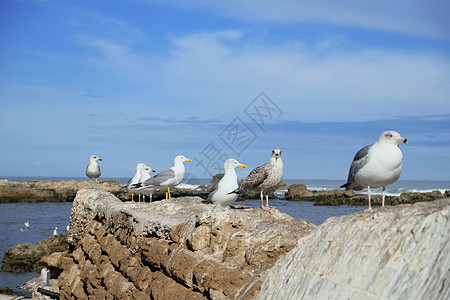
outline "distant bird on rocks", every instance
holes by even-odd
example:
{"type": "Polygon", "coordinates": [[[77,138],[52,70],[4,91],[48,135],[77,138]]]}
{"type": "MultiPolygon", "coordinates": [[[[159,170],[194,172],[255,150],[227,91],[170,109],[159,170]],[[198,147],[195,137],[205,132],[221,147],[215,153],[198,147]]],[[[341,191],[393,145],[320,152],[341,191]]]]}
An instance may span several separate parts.
{"type": "MultiPolygon", "coordinates": [[[[134,195],[133,191],[137,189],[133,187],[133,185],[138,184],[141,177],[141,169],[142,169],[147,166],[146,165],[142,163],[138,163],[136,167],[136,172],[134,176],[128,181],[127,186],[127,192],[132,192],[132,200],[130,201],[134,202],[134,195]]],[[[140,193],[139,195],[139,200],[140,198],[140,193]]]]}
{"type": "Polygon", "coordinates": [[[224,206],[232,204],[238,198],[238,194],[232,192],[238,188],[237,175],[235,169],[239,167],[246,168],[246,165],[239,163],[236,159],[230,158],[225,161],[224,166],[224,176],[217,182],[212,186],[207,199],[206,203],[219,204],[224,206]]]}
{"type": "Polygon", "coordinates": [[[58,227],[55,227],[53,231],[53,235],[57,235],[58,233],[57,234],[58,227]]]}
{"type": "Polygon", "coordinates": [[[400,143],[407,143],[407,139],[402,137],[397,131],[384,131],[381,135],[376,143],[362,148],[356,154],[350,168],[347,183],[341,186],[342,188],[360,190],[367,187],[368,195],[368,210],[371,210],[371,188],[383,187],[382,192],[382,207],[384,207],[385,201],[385,192],[386,186],[396,182],[400,176],[402,168],[402,152],[399,146],[400,143]]]}
{"type": "Polygon", "coordinates": [[[261,200],[261,207],[264,211],[274,207],[269,206],[268,201],[268,195],[271,190],[275,188],[281,183],[284,173],[284,168],[283,163],[281,157],[281,150],[277,148],[272,151],[272,154],[269,162],[252,170],[240,187],[231,193],[238,193],[242,191],[259,191],[261,200]],[[264,194],[266,199],[266,205],[264,205],[264,194]]]}
{"type": "Polygon", "coordinates": [[[176,186],[183,180],[185,172],[184,162],[186,161],[191,162],[192,160],[187,158],[182,155],[177,155],[174,160],[174,166],[170,168],[165,170],[158,174],[144,181],[132,186],[137,188],[148,187],[168,187],[166,194],[166,199],[171,198],[170,191],[170,187],[176,186]]]}
{"type": "Polygon", "coordinates": [[[97,183],[98,176],[99,178],[101,174],[100,166],[97,163],[97,161],[101,161],[103,160],[95,155],[91,155],[90,158],[90,160],[88,165],[86,168],[86,176],[90,178],[92,180],[94,177],[97,183]]]}
{"type": "Polygon", "coordinates": [[[15,287],[18,289],[23,289],[34,292],[37,288],[42,287],[44,287],[47,283],[48,275],[49,271],[47,268],[43,268],[41,271],[41,273],[40,277],[33,279],[22,285],[15,287]]]}

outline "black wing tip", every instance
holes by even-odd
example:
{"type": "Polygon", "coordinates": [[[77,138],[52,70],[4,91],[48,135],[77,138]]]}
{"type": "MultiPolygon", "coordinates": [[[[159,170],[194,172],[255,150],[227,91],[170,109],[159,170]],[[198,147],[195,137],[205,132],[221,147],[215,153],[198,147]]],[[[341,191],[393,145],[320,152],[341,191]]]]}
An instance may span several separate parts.
{"type": "Polygon", "coordinates": [[[350,184],[351,183],[346,183],[342,185],[341,184],[340,188],[344,188],[349,189],[348,187],[350,184]]]}
{"type": "Polygon", "coordinates": [[[240,188],[236,189],[226,194],[229,195],[235,193],[233,194],[238,194],[240,189],[238,189],[240,188]]]}

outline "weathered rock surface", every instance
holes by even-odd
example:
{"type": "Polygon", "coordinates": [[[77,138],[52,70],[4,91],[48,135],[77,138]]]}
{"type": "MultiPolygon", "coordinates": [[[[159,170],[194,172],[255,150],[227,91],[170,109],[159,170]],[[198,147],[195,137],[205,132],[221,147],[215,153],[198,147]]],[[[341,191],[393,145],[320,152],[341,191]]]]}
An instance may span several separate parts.
{"type": "Polygon", "coordinates": [[[39,272],[45,265],[41,262],[41,258],[55,252],[68,250],[69,244],[68,244],[66,235],[61,234],[59,235],[55,235],[43,241],[38,242],[35,244],[27,243],[18,245],[10,248],[5,251],[2,261],[2,265],[1,272],[12,272],[16,273],[23,272],[39,272]]]}
{"type": "MultiPolygon", "coordinates": [[[[365,206],[368,204],[367,195],[363,194],[357,194],[351,190],[336,189],[327,191],[309,191],[304,184],[293,184],[288,187],[288,191],[285,195],[285,200],[300,201],[307,201],[314,202],[314,205],[320,205],[333,206],[346,205],[365,206]]],[[[435,191],[426,193],[414,192],[415,193],[410,192],[402,193],[400,197],[386,196],[386,205],[410,204],[419,202],[432,201],[445,198],[450,196],[450,191],[448,191],[444,194],[437,190],[435,191]]],[[[381,205],[381,195],[372,195],[372,205],[381,205]]]]}
{"type": "Polygon", "coordinates": [[[119,197],[124,197],[126,193],[125,185],[120,184],[115,181],[102,181],[94,182],[84,181],[80,182],[74,181],[61,181],[57,182],[53,181],[35,181],[17,182],[5,180],[0,180],[0,203],[17,202],[69,202],[73,201],[76,195],[77,191],[83,188],[96,187],[101,188],[110,192],[119,197]]]}
{"type": "Polygon", "coordinates": [[[112,195],[100,189],[83,189],[78,192],[72,211],[69,234],[72,242],[71,252],[56,254],[44,259],[50,267],[59,269],[59,286],[62,299],[87,299],[89,295],[95,299],[129,299],[237,299],[255,299],[267,272],[277,260],[294,247],[301,238],[309,234],[316,226],[303,220],[298,221],[276,210],[268,212],[259,209],[245,208],[235,209],[201,203],[202,199],[197,197],[186,197],[143,204],[122,202],[112,195]]]}
{"type": "Polygon", "coordinates": [[[427,299],[450,299],[450,199],[432,201],[409,205],[400,205],[363,213],[358,213],[338,218],[330,218],[311,234],[300,240],[298,246],[277,262],[270,271],[263,284],[258,299],[427,299]]]}

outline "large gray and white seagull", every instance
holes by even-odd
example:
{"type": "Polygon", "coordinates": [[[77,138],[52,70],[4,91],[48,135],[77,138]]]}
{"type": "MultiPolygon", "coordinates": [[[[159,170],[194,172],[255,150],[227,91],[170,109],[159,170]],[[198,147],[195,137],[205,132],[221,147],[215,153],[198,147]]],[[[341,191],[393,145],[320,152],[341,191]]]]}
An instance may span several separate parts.
{"type": "Polygon", "coordinates": [[[272,151],[272,153],[269,162],[252,170],[244,181],[239,188],[231,193],[238,193],[241,191],[249,191],[254,190],[260,192],[261,203],[261,207],[264,211],[274,207],[269,206],[268,201],[269,192],[280,184],[283,178],[284,172],[284,168],[283,163],[281,157],[281,150],[277,148],[272,151]],[[264,205],[264,194],[266,199],[266,205],[264,205]]]}
{"type": "Polygon", "coordinates": [[[371,210],[371,188],[383,187],[382,192],[382,207],[384,207],[385,201],[385,192],[386,186],[396,182],[400,176],[402,168],[402,152],[399,146],[400,143],[408,143],[407,139],[402,137],[397,131],[384,131],[381,135],[376,143],[364,147],[357,152],[350,167],[347,183],[341,186],[347,189],[360,190],[367,187],[368,193],[368,210],[371,210]]]}
{"type": "Polygon", "coordinates": [[[90,179],[95,178],[96,182],[98,178],[99,176],[100,178],[101,172],[99,165],[98,166],[97,161],[101,161],[103,160],[95,155],[91,155],[90,158],[90,160],[88,165],[86,168],[86,176],[90,178],[90,179]]]}
{"type": "Polygon", "coordinates": [[[206,203],[219,204],[224,206],[232,204],[238,197],[238,194],[234,193],[230,193],[238,188],[237,175],[235,169],[239,167],[246,168],[246,165],[239,163],[236,159],[230,158],[225,161],[224,166],[224,176],[217,182],[211,187],[206,203]]]}
{"type": "Polygon", "coordinates": [[[170,168],[165,170],[158,174],[144,181],[133,186],[137,188],[156,187],[168,187],[168,191],[166,193],[166,199],[171,198],[170,191],[170,187],[176,186],[183,180],[185,172],[184,162],[186,161],[191,162],[192,160],[187,158],[182,155],[177,155],[174,160],[174,166],[170,168]]]}

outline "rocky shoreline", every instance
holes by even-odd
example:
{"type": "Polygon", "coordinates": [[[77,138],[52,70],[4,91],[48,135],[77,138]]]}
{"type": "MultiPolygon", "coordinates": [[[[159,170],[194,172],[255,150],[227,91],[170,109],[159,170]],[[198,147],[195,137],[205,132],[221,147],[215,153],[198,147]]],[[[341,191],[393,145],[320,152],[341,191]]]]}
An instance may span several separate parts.
{"type": "Polygon", "coordinates": [[[303,220],[296,220],[276,210],[268,212],[254,208],[232,208],[203,204],[199,197],[186,197],[161,201],[141,206],[125,203],[101,189],[82,189],[78,193],[73,205],[68,238],[70,245],[68,250],[63,249],[41,259],[51,273],[51,287],[62,299],[113,299],[326,299],[340,298],[357,299],[380,299],[390,295],[394,298],[420,299],[424,298],[447,299],[450,294],[446,271],[450,265],[448,230],[450,199],[395,206],[330,219],[319,227],[303,220]]]}
{"type": "MultiPolygon", "coordinates": [[[[6,180],[0,180],[0,203],[23,202],[72,202],[75,198],[77,191],[84,188],[90,188],[94,187],[99,188],[111,193],[122,201],[130,201],[132,197],[131,193],[127,193],[126,186],[115,181],[100,181],[96,183],[88,181],[76,182],[78,181],[34,181],[18,182],[6,180]]],[[[291,201],[304,201],[313,202],[317,205],[335,206],[344,205],[364,206],[368,204],[366,195],[353,193],[353,191],[349,191],[338,189],[327,191],[309,191],[304,184],[293,184],[288,186],[284,185],[280,185],[279,189],[288,190],[283,199],[291,201]]],[[[431,201],[450,197],[450,190],[447,190],[444,194],[439,191],[424,193],[417,192],[413,193],[403,193],[400,197],[387,196],[386,201],[387,205],[409,204],[426,201],[431,201]]],[[[174,188],[170,190],[173,197],[196,196],[206,200],[209,191],[208,186],[203,185],[194,190],[190,189],[174,188]]],[[[160,190],[156,190],[153,196],[153,200],[163,200],[165,197],[165,189],[160,190]]],[[[258,193],[241,194],[238,200],[249,199],[259,199],[258,193]]],[[[375,195],[372,203],[375,205],[381,205],[381,197],[375,195]]],[[[137,202],[138,198],[135,194],[135,199],[137,202]]]]}

